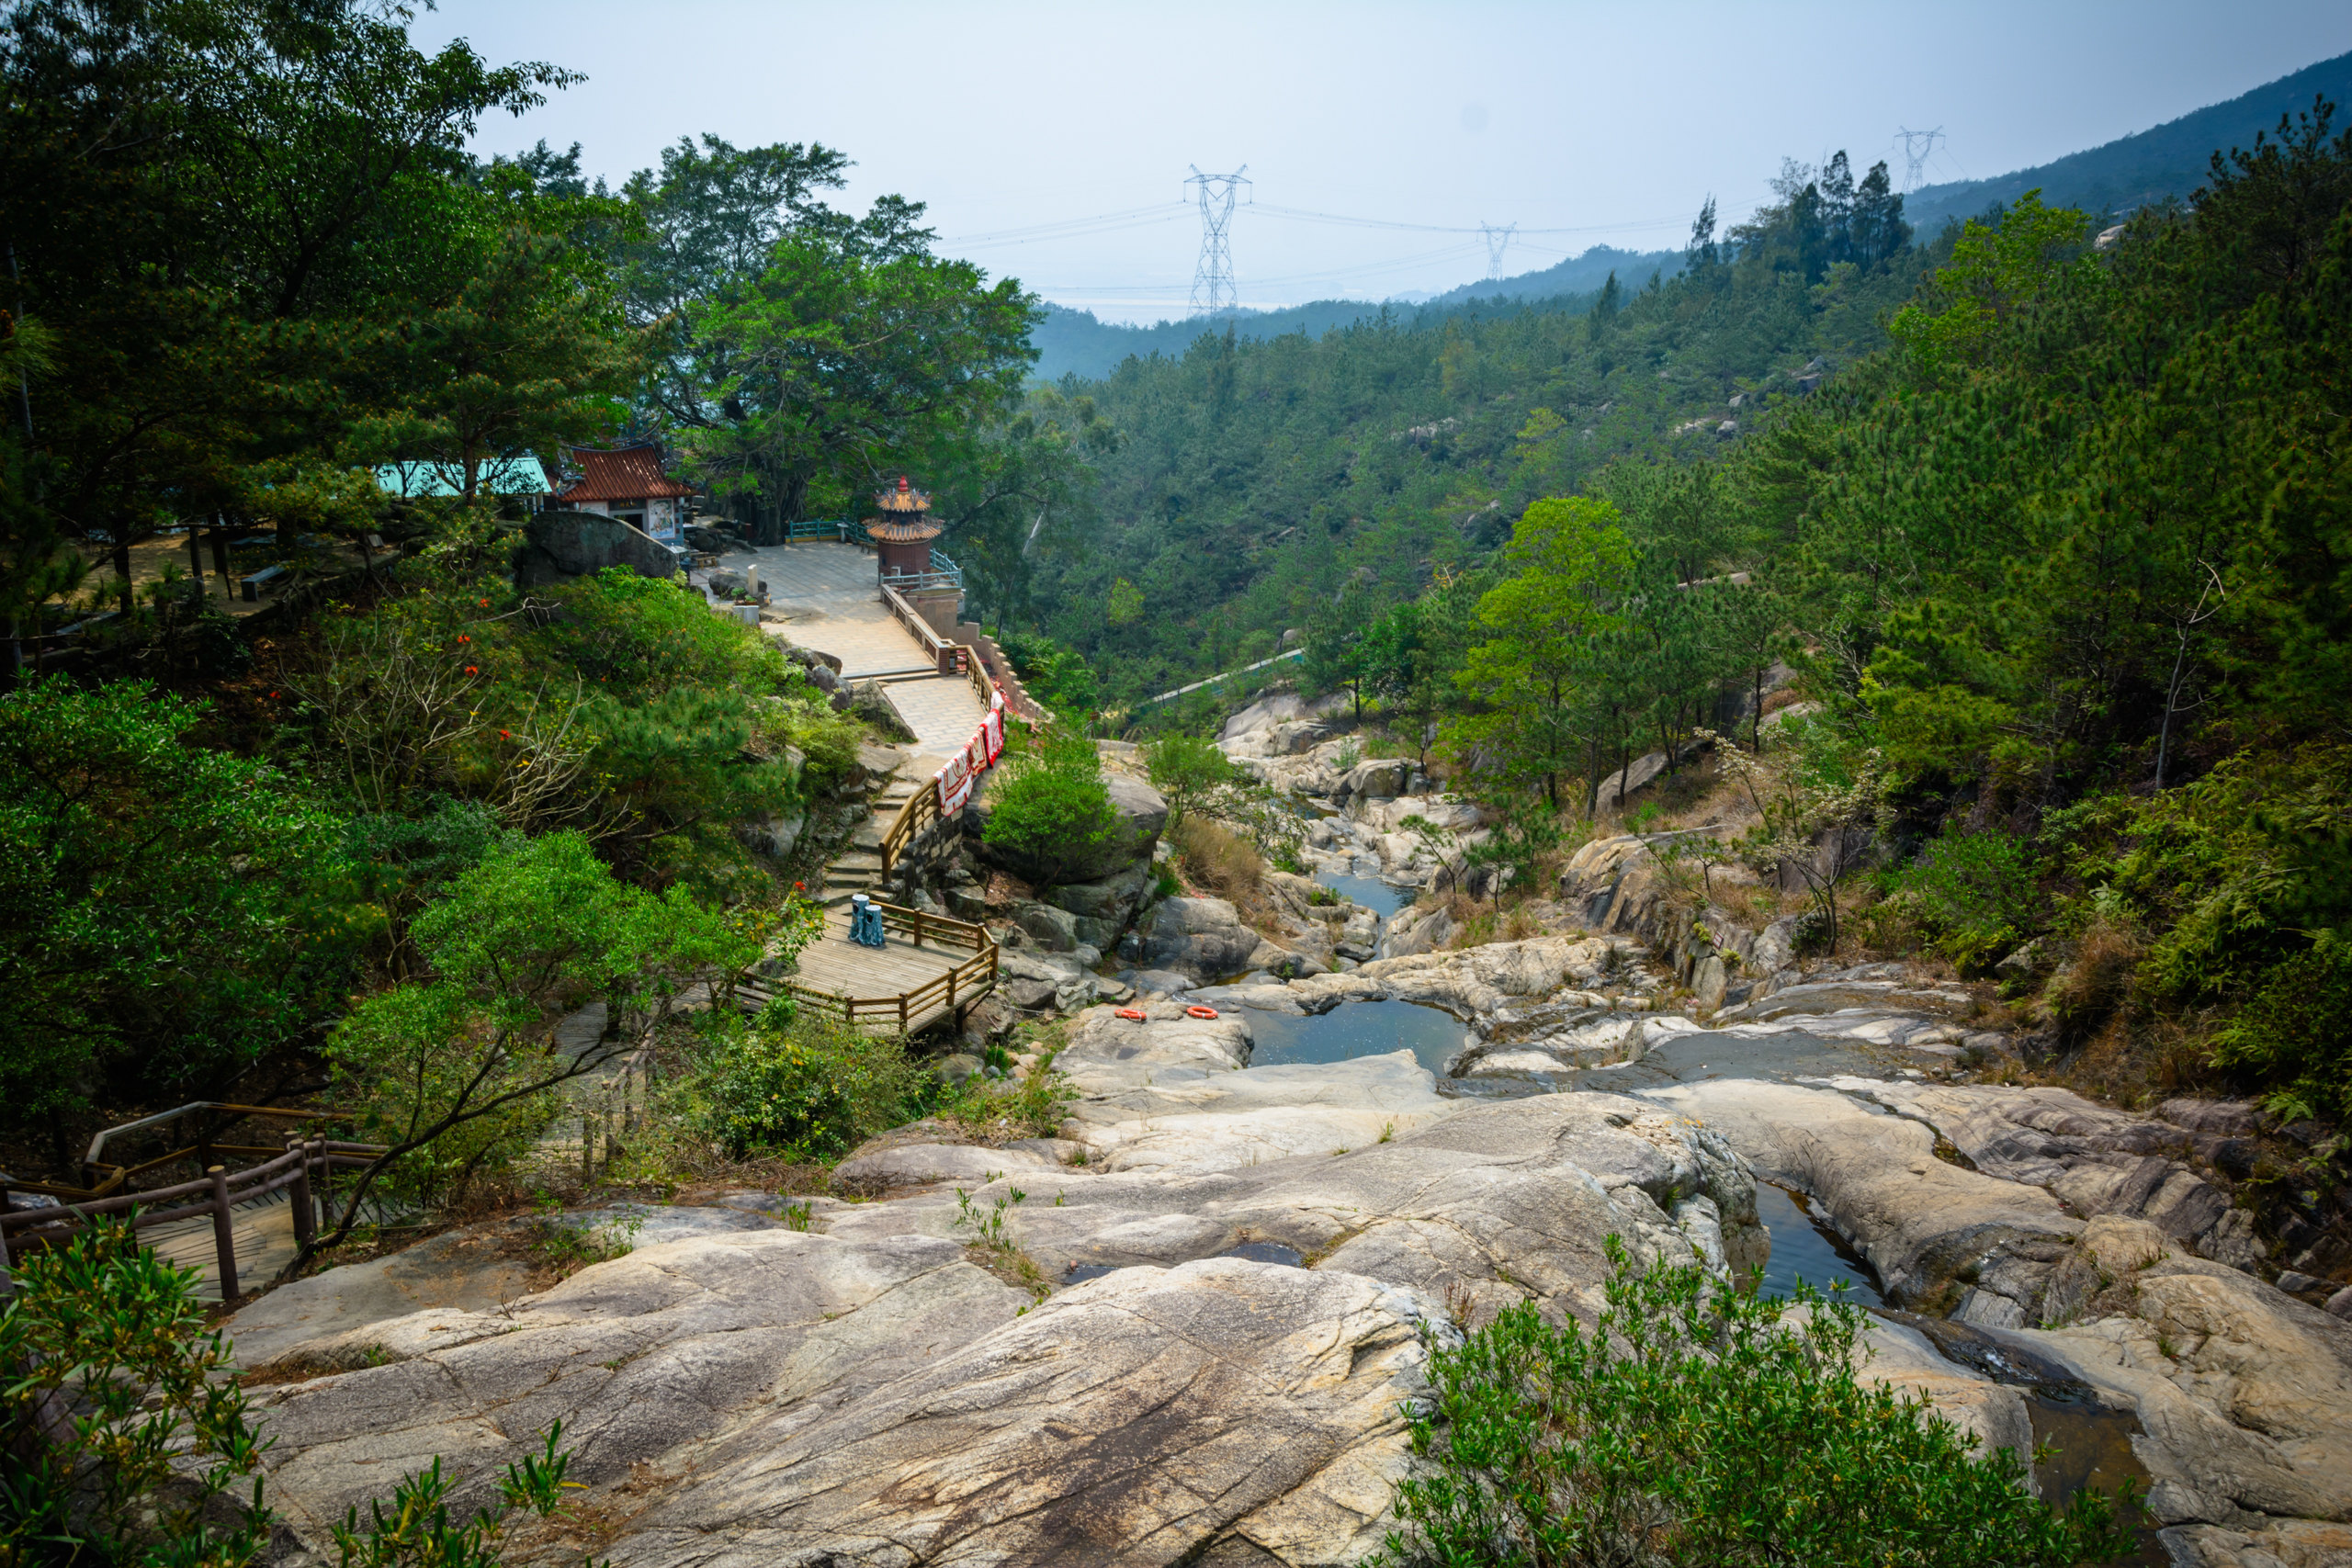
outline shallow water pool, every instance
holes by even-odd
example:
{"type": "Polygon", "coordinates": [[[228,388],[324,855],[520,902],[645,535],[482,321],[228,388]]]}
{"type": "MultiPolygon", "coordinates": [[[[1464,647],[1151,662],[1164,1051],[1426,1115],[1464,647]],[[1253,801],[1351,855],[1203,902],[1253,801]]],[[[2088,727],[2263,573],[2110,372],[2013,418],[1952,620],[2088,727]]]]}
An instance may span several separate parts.
{"type": "Polygon", "coordinates": [[[1419,1065],[1442,1077],[1446,1059],[1463,1046],[1465,1026],[1441,1010],[1396,1000],[1343,1003],[1325,1014],[1303,1017],[1250,1010],[1246,1014],[1256,1042],[1250,1065],[1270,1066],[1306,1063],[1330,1063],[1410,1048],[1419,1065]]]}
{"type": "Polygon", "coordinates": [[[1357,905],[1372,910],[1385,919],[1407,906],[1408,891],[1379,879],[1329,870],[1318,870],[1314,874],[1314,881],[1346,897],[1357,905]]]}
{"type": "Polygon", "coordinates": [[[1762,1295],[1775,1299],[1792,1297],[1800,1279],[1827,1296],[1836,1281],[1846,1283],[1839,1298],[1860,1305],[1886,1306],[1869,1266],[1835,1230],[1813,1216],[1808,1201],[1803,1195],[1760,1180],[1757,1186],[1758,1213],[1770,1238],[1770,1251],[1764,1273],[1762,1295]]]}

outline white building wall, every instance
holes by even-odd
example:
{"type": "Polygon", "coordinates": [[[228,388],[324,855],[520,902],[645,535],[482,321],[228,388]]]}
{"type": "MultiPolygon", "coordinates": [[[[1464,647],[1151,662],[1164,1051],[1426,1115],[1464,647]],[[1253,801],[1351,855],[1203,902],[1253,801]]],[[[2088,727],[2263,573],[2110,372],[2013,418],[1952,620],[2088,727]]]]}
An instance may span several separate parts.
{"type": "Polygon", "coordinates": [[[605,502],[587,501],[575,503],[576,510],[611,516],[625,513],[643,513],[643,531],[657,541],[672,544],[680,543],[685,515],[684,502],[676,498],[653,498],[646,500],[605,502]]]}

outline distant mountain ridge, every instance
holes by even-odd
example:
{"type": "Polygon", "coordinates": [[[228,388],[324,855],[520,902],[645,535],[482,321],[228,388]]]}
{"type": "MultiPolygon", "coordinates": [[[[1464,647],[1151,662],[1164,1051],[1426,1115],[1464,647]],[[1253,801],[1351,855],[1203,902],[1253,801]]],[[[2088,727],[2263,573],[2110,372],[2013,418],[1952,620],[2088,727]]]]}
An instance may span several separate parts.
{"type": "Polygon", "coordinates": [[[1917,228],[1930,232],[1948,220],[1975,217],[1996,203],[2010,204],[2028,190],[2039,188],[2046,204],[2076,207],[2109,218],[2170,197],[2187,197],[2206,182],[2210,155],[2217,149],[2250,146],[2256,132],[2275,132],[2281,115],[2310,110],[2315,96],[2323,95],[2340,107],[2335,129],[2344,130],[2352,112],[2352,51],[2313,64],[2222,103],[2211,105],[2143,131],[2039,166],[1984,179],[1923,186],[1905,198],[1905,216],[1917,228]]]}
{"type": "Polygon", "coordinates": [[[1417,302],[1329,299],[1276,310],[1202,313],[1145,326],[1102,322],[1092,313],[1047,302],[1047,319],[1031,335],[1041,355],[1034,374],[1047,380],[1071,373],[1089,378],[1105,376],[1129,355],[1181,356],[1203,333],[1222,333],[1229,321],[1238,337],[1261,340],[1304,331],[1312,336],[1387,311],[1401,324],[1411,325],[1488,300],[1508,304],[1597,292],[1613,272],[1627,289],[1643,286],[1654,271],[1672,276],[1682,268],[1681,251],[1635,253],[1601,245],[1538,271],[1463,286],[1417,302]]]}
{"type": "MultiPolygon", "coordinates": [[[[2306,111],[2320,95],[2343,107],[2335,129],[2352,124],[2352,51],[2314,63],[2222,103],[2209,106],[2143,131],[2034,167],[1984,179],[1923,186],[1905,198],[1905,217],[1924,240],[1948,220],[1970,219],[2039,187],[2045,201],[2109,216],[2172,197],[2186,197],[2204,183],[2213,150],[2250,146],[2256,133],[2275,131],[2281,115],[2306,111]]],[[[1203,333],[1222,332],[1229,321],[1239,338],[1265,339],[1303,331],[1314,336],[1389,310],[1401,324],[1417,325],[1478,304],[1550,300],[1599,290],[1612,271],[1628,290],[1645,285],[1653,271],[1670,278],[1682,269],[1682,251],[1633,252],[1600,244],[1549,266],[1501,279],[1466,284],[1415,303],[1329,299],[1278,310],[1199,314],[1142,327],[1102,322],[1091,313],[1048,303],[1046,321],[1032,334],[1041,356],[1034,373],[1046,379],[1105,377],[1130,355],[1181,356],[1203,333]]]]}

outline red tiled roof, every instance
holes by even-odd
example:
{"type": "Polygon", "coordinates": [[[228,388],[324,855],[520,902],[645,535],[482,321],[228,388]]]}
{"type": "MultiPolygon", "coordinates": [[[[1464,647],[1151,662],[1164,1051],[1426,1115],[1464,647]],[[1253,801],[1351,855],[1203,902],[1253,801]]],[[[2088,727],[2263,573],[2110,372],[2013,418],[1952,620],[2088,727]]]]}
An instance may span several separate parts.
{"type": "Polygon", "coordinates": [[[659,446],[649,444],[614,451],[573,447],[565,450],[565,456],[582,471],[581,480],[551,498],[556,504],[684,497],[694,493],[691,486],[663,475],[659,446]]]}

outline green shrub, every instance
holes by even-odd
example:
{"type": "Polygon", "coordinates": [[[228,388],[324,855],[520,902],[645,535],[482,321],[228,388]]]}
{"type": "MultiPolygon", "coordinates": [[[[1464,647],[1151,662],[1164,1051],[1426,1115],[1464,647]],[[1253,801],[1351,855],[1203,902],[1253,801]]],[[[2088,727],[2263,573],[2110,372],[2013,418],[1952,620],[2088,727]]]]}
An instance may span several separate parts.
{"type": "Polygon", "coordinates": [[[1963,975],[1981,974],[2041,923],[2043,905],[2033,858],[2021,840],[1997,832],[1968,833],[1948,828],[1910,863],[1883,878],[1890,896],[1936,952],[1951,960],[1963,975]]]}
{"type": "MultiPolygon", "coordinates": [[[[1046,1049],[1029,1073],[1019,1080],[993,1079],[977,1075],[966,1080],[953,1100],[941,1108],[941,1113],[960,1124],[969,1135],[978,1138],[1011,1136],[1038,1138],[1057,1137],[1066,1116],[1062,1106],[1080,1097],[1077,1089],[1052,1065],[1059,1047],[1046,1049]]],[[[999,1066],[1000,1047],[990,1047],[989,1064],[1006,1073],[1012,1068],[1008,1053],[999,1066]]]]}
{"type": "Polygon", "coordinates": [[[1057,869],[1080,864],[1090,851],[1109,838],[1118,821],[1102,776],[1100,759],[1091,741],[1074,727],[1057,725],[1047,729],[1030,749],[1010,758],[1003,777],[990,788],[990,812],[982,836],[986,843],[1001,846],[1045,868],[1046,882],[1061,880],[1057,869]]]}
{"type": "Polygon", "coordinates": [[[1172,833],[1205,795],[1232,780],[1235,771],[1231,762],[1211,739],[1175,732],[1146,742],[1140,748],[1150,781],[1169,807],[1167,829],[1172,833]]]}
{"type": "Polygon", "coordinates": [[[2224,1067],[2253,1074],[2268,1088],[2267,1103],[2285,1120],[2325,1117],[2340,1122],[2352,1114],[2352,1036],[2344,1021],[2352,1014],[2352,943],[2336,931],[2325,931],[2311,948],[2271,969],[2254,998],[2212,1040],[2214,1060],[2224,1067]]]}
{"type": "Polygon", "coordinates": [[[797,1161],[835,1158],[916,1113],[926,1083],[897,1037],[870,1035],[807,1014],[779,1027],[772,1013],[743,1026],[718,1022],[716,1036],[685,1094],[687,1121],[736,1159],[775,1155],[797,1161]]]}
{"type": "Polygon", "coordinates": [[[55,676],[0,694],[0,1129],[14,1134],[45,1123],[62,1162],[63,1118],[83,1112],[95,1093],[119,1104],[167,1104],[220,1094],[269,1053],[300,1038],[346,996],[360,950],[380,929],[337,820],[280,771],[193,743],[205,708],[127,681],[87,689],[55,676]]]}
{"type": "Polygon", "coordinates": [[[1102,705],[1096,674],[1080,653],[1058,644],[1042,633],[1000,632],[996,639],[1034,699],[1073,728],[1081,728],[1102,705]]]}
{"type": "Polygon", "coordinates": [[[0,1563],[25,1568],[88,1559],[110,1564],[243,1564],[253,1561],[268,1540],[271,1517],[263,1504],[262,1440],[249,1420],[244,1393],[231,1375],[232,1348],[221,1333],[204,1333],[205,1310],[194,1294],[198,1271],[162,1260],[120,1223],[87,1230],[65,1247],[21,1258],[15,1269],[17,1292],[0,1310],[0,1563]]]}
{"type": "Polygon", "coordinates": [[[1435,1405],[1408,1417],[1420,1472],[1398,1483],[1396,1508],[1404,1528],[1390,1534],[1381,1558],[1394,1568],[1544,1568],[1571,1564],[1804,1564],[1807,1568],[2046,1568],[2124,1558],[2134,1546],[2108,1495],[2086,1490],[2062,1514],[2029,1493],[2021,1457],[2005,1449],[1988,1456],[1918,1397],[1858,1380],[1853,1359],[1864,1317],[1857,1307],[1801,1292],[1799,1308],[1722,1288],[1699,1267],[1635,1269],[1614,1236],[1606,1308],[1594,1329],[1547,1325],[1532,1303],[1508,1310],[1460,1347],[1432,1356],[1435,1405]]]}

